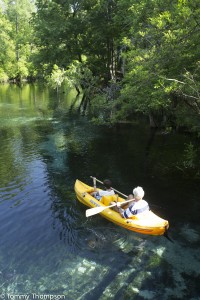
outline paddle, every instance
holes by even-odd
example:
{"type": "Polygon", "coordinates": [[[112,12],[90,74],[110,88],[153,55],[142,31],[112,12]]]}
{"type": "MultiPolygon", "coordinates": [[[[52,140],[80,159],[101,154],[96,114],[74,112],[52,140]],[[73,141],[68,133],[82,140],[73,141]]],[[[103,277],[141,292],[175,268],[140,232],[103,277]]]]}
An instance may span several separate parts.
{"type": "MultiPolygon", "coordinates": [[[[128,198],[128,196],[124,194],[112,187],[112,189],[118,193],[119,194],[127,198],[128,198]]],[[[92,176],[89,177],[93,179],[95,178],[96,180],[97,181],[102,184],[103,184],[103,182],[92,176]]],[[[157,207],[161,208],[162,207],[151,203],[152,208],[153,207],[157,207]]]]}
{"type": "Polygon", "coordinates": [[[106,209],[117,205],[117,203],[120,203],[120,205],[125,203],[128,202],[132,201],[135,199],[133,198],[131,199],[130,199],[126,201],[122,202],[118,202],[109,206],[100,207],[96,207],[92,208],[86,210],[86,217],[87,217],[100,213],[104,210],[106,209]]]}
{"type": "Polygon", "coordinates": [[[94,192],[96,192],[96,178],[94,176],[93,179],[94,192]]]}
{"type": "MultiPolygon", "coordinates": [[[[115,189],[112,187],[111,187],[113,190],[119,194],[120,194],[125,197],[127,198],[128,196],[115,189]]],[[[104,183],[96,178],[92,176],[89,177],[92,178],[94,181],[94,179],[103,185],[104,183]]]]}

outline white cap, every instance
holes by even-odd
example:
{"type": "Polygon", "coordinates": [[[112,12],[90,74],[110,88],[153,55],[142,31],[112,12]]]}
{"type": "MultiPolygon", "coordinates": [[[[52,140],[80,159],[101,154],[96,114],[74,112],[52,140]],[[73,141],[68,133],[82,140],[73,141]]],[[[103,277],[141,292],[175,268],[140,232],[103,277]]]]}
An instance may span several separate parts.
{"type": "Polygon", "coordinates": [[[134,198],[135,197],[137,199],[142,199],[144,196],[144,191],[142,187],[139,186],[133,189],[134,198]]]}

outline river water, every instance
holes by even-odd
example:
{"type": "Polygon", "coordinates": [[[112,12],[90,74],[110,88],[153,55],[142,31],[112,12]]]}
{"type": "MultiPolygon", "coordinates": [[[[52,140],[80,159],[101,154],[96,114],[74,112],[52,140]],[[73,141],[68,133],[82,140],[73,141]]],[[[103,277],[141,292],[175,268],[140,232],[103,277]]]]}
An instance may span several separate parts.
{"type": "Polygon", "coordinates": [[[90,122],[88,115],[79,110],[80,99],[71,91],[62,92],[58,95],[43,86],[26,84],[22,87],[11,85],[0,85],[0,242],[0,299],[22,300],[27,299],[105,300],[110,299],[119,300],[146,299],[161,300],[185,299],[196,300],[200,299],[200,226],[199,221],[200,203],[199,199],[200,187],[198,180],[192,179],[179,170],[183,160],[184,146],[191,142],[190,137],[174,133],[160,132],[151,132],[144,121],[114,127],[97,126],[90,122]],[[85,214],[86,207],[77,201],[74,191],[74,183],[77,178],[91,185],[91,174],[99,179],[111,178],[115,188],[126,194],[130,194],[134,186],[141,185],[145,191],[145,199],[149,202],[151,209],[162,217],[169,220],[170,226],[169,235],[173,242],[161,236],[147,236],[128,231],[109,222],[98,215],[86,219],[85,214]]]}

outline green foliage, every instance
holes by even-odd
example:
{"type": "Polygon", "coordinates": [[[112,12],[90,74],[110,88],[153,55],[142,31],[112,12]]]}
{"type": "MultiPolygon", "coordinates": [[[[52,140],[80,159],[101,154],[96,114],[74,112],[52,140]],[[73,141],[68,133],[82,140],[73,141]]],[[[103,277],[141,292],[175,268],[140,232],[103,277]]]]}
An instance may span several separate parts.
{"type": "Polygon", "coordinates": [[[6,82],[8,80],[8,76],[2,68],[0,68],[0,82],[6,82]]]}
{"type": "Polygon", "coordinates": [[[195,130],[199,128],[200,100],[200,74],[199,70],[200,36],[199,23],[200,5],[199,1],[184,1],[156,0],[152,1],[142,0],[114,0],[110,1],[104,0],[65,1],[57,0],[48,1],[44,0],[36,0],[36,10],[31,0],[23,0],[13,2],[5,1],[5,12],[1,13],[0,24],[3,30],[0,34],[0,76],[3,81],[10,77],[17,77],[22,79],[30,75],[47,77],[49,83],[58,89],[64,81],[78,90],[84,90],[85,94],[91,103],[91,107],[94,112],[103,110],[103,119],[110,122],[116,122],[120,120],[131,119],[135,113],[143,114],[152,118],[158,126],[178,127],[189,126],[195,130]],[[117,87],[117,91],[110,97],[113,86],[117,87]]]}
{"type": "Polygon", "coordinates": [[[46,78],[48,79],[47,80],[49,84],[49,85],[58,90],[59,86],[60,88],[65,78],[65,72],[62,68],[61,70],[56,64],[55,66],[54,64],[53,69],[50,76],[46,78]]]}
{"type": "Polygon", "coordinates": [[[184,168],[194,168],[196,164],[197,155],[194,145],[191,143],[188,144],[187,143],[184,151],[183,160],[183,164],[184,168]]]}
{"type": "Polygon", "coordinates": [[[118,119],[130,116],[135,112],[141,112],[147,115],[156,112],[170,117],[171,114],[187,106],[189,110],[196,110],[199,115],[199,83],[199,71],[197,70],[199,46],[199,32],[198,15],[200,11],[200,5],[198,1],[191,2],[187,1],[178,1],[177,3],[169,1],[133,1],[128,8],[128,18],[133,20],[129,26],[129,30],[123,38],[122,42],[126,51],[123,52],[122,58],[126,61],[124,78],[120,97],[116,100],[117,114],[118,119]]]}
{"type": "Polygon", "coordinates": [[[14,71],[13,65],[15,60],[15,47],[13,42],[10,38],[11,33],[13,28],[11,23],[9,22],[4,14],[0,12],[0,26],[1,30],[0,35],[0,81],[5,81],[9,78],[8,77],[13,75],[14,71]]]}
{"type": "Polygon", "coordinates": [[[6,80],[9,78],[20,80],[30,75],[30,71],[32,67],[30,60],[32,49],[33,31],[30,24],[31,13],[34,11],[34,5],[32,1],[26,0],[22,0],[18,1],[12,1],[14,2],[5,1],[4,6],[4,11],[0,13],[0,25],[1,29],[0,38],[0,62],[1,74],[0,80],[6,80]]]}
{"type": "Polygon", "coordinates": [[[119,22],[115,18],[117,10],[117,5],[119,1],[95,0],[79,1],[75,3],[70,1],[54,1],[48,2],[40,0],[37,3],[37,12],[34,16],[33,21],[36,32],[35,42],[40,49],[38,60],[38,65],[42,63],[50,65],[50,70],[55,63],[60,67],[68,68],[73,61],[83,62],[82,59],[83,55],[87,57],[85,67],[89,69],[95,77],[99,77],[102,82],[107,82],[111,79],[115,78],[118,68],[117,55],[117,40],[121,33],[121,28],[119,22]]]}
{"type": "MultiPolygon", "coordinates": [[[[78,86],[80,87],[84,85],[84,80],[88,80],[92,79],[92,75],[91,72],[84,64],[77,60],[74,60],[68,67],[66,71],[66,81],[70,87],[74,87],[78,86]]],[[[86,86],[86,83],[85,84],[86,86]]]]}
{"type": "Polygon", "coordinates": [[[199,162],[198,155],[197,147],[193,144],[191,142],[187,144],[185,144],[185,148],[183,154],[179,163],[177,163],[176,168],[183,173],[185,177],[191,177],[200,178],[200,166],[199,162]]]}
{"type": "Polygon", "coordinates": [[[98,93],[94,94],[93,98],[91,102],[90,109],[93,115],[93,119],[91,120],[97,124],[112,124],[116,122],[116,110],[115,99],[116,99],[120,89],[120,84],[118,84],[114,82],[110,82],[110,85],[104,89],[98,90],[98,93]]]}

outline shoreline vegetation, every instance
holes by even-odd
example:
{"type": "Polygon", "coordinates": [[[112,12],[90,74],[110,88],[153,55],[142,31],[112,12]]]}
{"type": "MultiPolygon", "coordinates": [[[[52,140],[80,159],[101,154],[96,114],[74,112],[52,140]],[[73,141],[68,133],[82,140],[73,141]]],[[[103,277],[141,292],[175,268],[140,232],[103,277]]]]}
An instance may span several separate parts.
{"type": "Polygon", "coordinates": [[[0,9],[1,28],[0,81],[20,83],[24,80],[31,82],[44,80],[58,92],[64,82],[76,89],[77,93],[83,93],[82,104],[85,110],[89,104],[92,109],[96,119],[112,123],[129,120],[137,113],[148,117],[150,127],[156,127],[189,128],[191,132],[200,132],[199,118],[200,110],[200,76],[199,43],[200,33],[198,19],[200,11],[200,4],[197,0],[193,1],[178,1],[174,3],[163,1],[131,0],[95,1],[78,1],[74,3],[70,1],[59,2],[54,0],[48,3],[42,0],[24,0],[13,2],[3,0],[0,9]],[[96,116],[100,110],[101,118],[96,116]]]}
{"type": "MultiPolygon", "coordinates": [[[[0,58],[0,82],[9,82],[19,84],[25,81],[30,82],[44,81],[59,94],[65,84],[76,90],[77,96],[81,94],[82,98],[79,109],[83,113],[89,110],[93,123],[113,126],[121,123],[132,122],[136,118],[146,118],[150,128],[161,129],[168,134],[174,131],[181,131],[193,135],[198,139],[200,135],[200,67],[199,52],[200,28],[199,21],[200,5],[199,1],[185,1],[179,0],[173,3],[169,1],[128,0],[96,1],[62,1],[24,0],[13,2],[3,0],[0,6],[0,22],[2,30],[0,34],[1,47],[0,58]]],[[[190,159],[187,167],[195,167],[198,149],[197,144],[192,143],[187,145],[185,150],[190,159]]]]}

